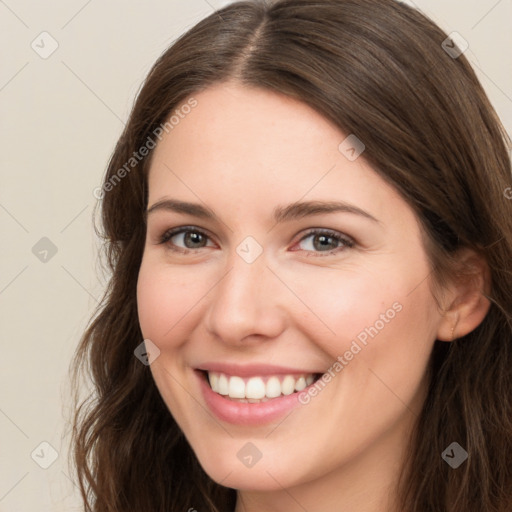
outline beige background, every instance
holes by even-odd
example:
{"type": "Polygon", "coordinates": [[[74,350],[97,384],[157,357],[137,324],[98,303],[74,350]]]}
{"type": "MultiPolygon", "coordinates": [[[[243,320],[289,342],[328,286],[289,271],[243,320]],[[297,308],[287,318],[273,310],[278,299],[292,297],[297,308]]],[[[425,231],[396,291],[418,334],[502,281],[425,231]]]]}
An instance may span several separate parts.
{"type": "MultiPolygon", "coordinates": [[[[153,0],[149,2],[81,0],[39,2],[0,0],[0,42],[3,57],[0,71],[1,151],[0,227],[2,232],[0,287],[1,328],[0,391],[0,512],[64,511],[81,510],[77,491],[68,476],[65,417],[69,403],[67,371],[70,357],[104,287],[96,260],[98,243],[92,230],[93,190],[100,184],[106,163],[123,126],[140,83],[157,57],[175,38],[206,15],[229,2],[210,0],[153,0]],[[31,47],[33,40],[40,53],[51,49],[52,39],[39,35],[45,30],[58,42],[58,49],[45,60],[31,47]],[[37,465],[51,462],[51,449],[39,443],[48,442],[59,456],[47,470],[37,465]],[[48,252],[42,237],[49,238],[58,252],[48,252]],[[38,243],[39,259],[32,251],[38,243]]],[[[512,133],[512,0],[417,0],[408,3],[417,5],[448,32],[457,31],[469,42],[468,55],[508,130],[512,133]]]]}

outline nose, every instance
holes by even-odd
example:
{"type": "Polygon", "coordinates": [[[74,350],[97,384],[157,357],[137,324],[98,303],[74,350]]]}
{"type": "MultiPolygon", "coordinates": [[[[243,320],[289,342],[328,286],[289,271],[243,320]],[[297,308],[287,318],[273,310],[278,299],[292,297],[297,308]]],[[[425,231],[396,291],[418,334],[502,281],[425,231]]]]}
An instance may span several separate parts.
{"type": "Polygon", "coordinates": [[[268,267],[264,252],[254,261],[249,263],[234,252],[227,263],[223,276],[210,293],[210,301],[204,319],[208,332],[225,343],[235,345],[247,345],[278,337],[286,327],[286,318],[284,286],[268,267]]]}

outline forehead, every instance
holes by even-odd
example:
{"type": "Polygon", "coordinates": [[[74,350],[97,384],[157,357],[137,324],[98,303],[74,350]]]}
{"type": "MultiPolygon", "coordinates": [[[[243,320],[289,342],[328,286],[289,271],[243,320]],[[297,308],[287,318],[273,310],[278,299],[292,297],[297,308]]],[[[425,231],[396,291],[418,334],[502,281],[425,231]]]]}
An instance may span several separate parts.
{"type": "Polygon", "coordinates": [[[250,209],[256,203],[260,214],[267,205],[269,210],[276,205],[301,200],[345,200],[373,212],[376,217],[382,216],[390,202],[403,202],[398,194],[361,157],[351,161],[340,149],[348,135],[309,106],[292,98],[267,90],[247,87],[223,82],[192,96],[196,103],[162,139],[155,149],[149,176],[149,205],[168,195],[184,200],[205,201],[212,209],[227,208],[231,202],[236,203],[237,209],[245,208],[250,209]]]}
{"type": "MultiPolygon", "coordinates": [[[[156,156],[175,154],[181,160],[203,160],[206,156],[210,163],[209,167],[216,164],[229,163],[239,159],[244,160],[237,166],[239,170],[255,165],[266,167],[278,161],[283,166],[288,162],[300,161],[306,156],[313,160],[318,160],[320,156],[334,160],[339,156],[338,145],[344,136],[335,126],[307,105],[290,97],[269,90],[247,87],[228,82],[215,85],[193,96],[196,106],[178,119],[174,115],[175,124],[156,149],[156,156]],[[194,152],[184,152],[183,148],[189,149],[195,147],[194,152]]],[[[298,171],[303,166],[296,166],[298,171]]]]}

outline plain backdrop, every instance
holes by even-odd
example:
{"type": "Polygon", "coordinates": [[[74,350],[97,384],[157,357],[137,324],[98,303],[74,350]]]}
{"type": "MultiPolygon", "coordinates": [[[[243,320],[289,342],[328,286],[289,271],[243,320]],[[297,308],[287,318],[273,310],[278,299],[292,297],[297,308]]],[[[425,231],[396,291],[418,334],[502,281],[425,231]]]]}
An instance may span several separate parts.
{"type": "MultiPolygon", "coordinates": [[[[73,351],[105,285],[97,261],[98,243],[93,230],[92,213],[96,201],[92,191],[99,186],[109,157],[120,134],[142,80],[158,56],[181,34],[201,19],[230,2],[210,0],[154,0],[146,1],[55,0],[51,1],[0,0],[0,99],[1,153],[0,224],[1,230],[0,317],[0,512],[47,512],[82,510],[79,495],[69,476],[67,446],[69,403],[68,367],[73,351]],[[45,55],[58,44],[52,55],[45,55]]],[[[408,3],[418,6],[448,33],[456,31],[469,42],[467,54],[509,133],[512,128],[512,0],[417,0],[408,3]]]]}

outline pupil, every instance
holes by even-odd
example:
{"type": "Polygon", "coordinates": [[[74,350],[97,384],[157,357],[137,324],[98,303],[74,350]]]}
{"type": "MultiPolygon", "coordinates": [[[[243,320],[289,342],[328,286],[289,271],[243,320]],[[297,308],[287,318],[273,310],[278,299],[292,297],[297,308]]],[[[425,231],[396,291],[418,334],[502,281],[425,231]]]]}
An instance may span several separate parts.
{"type": "MultiPolygon", "coordinates": [[[[185,243],[190,242],[193,244],[197,244],[197,243],[201,244],[202,234],[195,232],[189,232],[185,234],[185,243]]],[[[196,247],[191,247],[194,248],[196,247]]]]}
{"type": "MultiPolygon", "coordinates": [[[[323,242],[327,242],[327,246],[331,240],[331,243],[337,244],[333,237],[329,236],[321,235],[317,235],[316,239],[320,241],[320,244],[314,244],[316,249],[321,248],[326,248],[326,244],[323,242]]],[[[335,248],[337,247],[332,247],[335,248]]]]}

